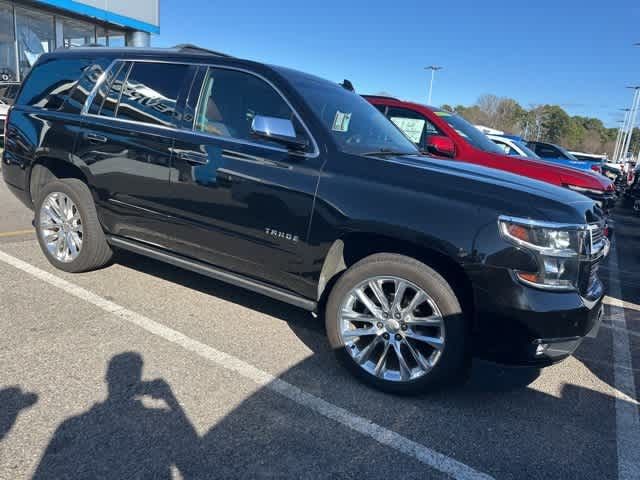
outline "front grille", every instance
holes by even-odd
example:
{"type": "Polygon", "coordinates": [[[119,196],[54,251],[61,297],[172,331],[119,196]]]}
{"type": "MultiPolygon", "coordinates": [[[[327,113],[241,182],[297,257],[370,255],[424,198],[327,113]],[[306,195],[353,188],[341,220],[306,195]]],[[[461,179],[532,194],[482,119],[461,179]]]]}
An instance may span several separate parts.
{"type": "Polygon", "coordinates": [[[580,270],[580,274],[579,289],[581,294],[588,296],[589,292],[593,291],[594,287],[599,280],[598,274],[601,261],[601,257],[595,260],[582,262],[580,270]]]}
{"type": "Polygon", "coordinates": [[[598,255],[605,246],[604,235],[604,230],[602,224],[589,224],[590,242],[590,255],[598,255]]]}
{"type": "Polygon", "coordinates": [[[599,280],[598,278],[599,266],[604,257],[606,242],[603,225],[600,223],[594,223],[589,225],[589,231],[588,246],[589,250],[587,260],[582,261],[580,266],[579,287],[580,292],[584,295],[587,295],[592,291],[599,280]]]}

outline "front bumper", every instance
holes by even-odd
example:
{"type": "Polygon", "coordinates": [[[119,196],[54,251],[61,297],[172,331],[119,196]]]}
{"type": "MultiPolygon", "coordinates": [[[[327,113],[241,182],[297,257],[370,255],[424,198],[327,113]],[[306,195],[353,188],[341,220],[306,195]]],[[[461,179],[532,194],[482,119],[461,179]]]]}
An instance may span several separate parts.
{"type": "Polygon", "coordinates": [[[510,364],[546,366],[562,360],[571,355],[578,347],[586,336],[596,334],[602,318],[602,301],[604,294],[601,282],[598,280],[588,299],[575,292],[555,292],[541,290],[521,284],[504,269],[491,269],[494,271],[483,274],[482,282],[475,281],[474,293],[476,302],[476,323],[474,347],[476,355],[492,360],[510,364]],[[487,288],[478,288],[478,284],[491,286],[487,288]]]}

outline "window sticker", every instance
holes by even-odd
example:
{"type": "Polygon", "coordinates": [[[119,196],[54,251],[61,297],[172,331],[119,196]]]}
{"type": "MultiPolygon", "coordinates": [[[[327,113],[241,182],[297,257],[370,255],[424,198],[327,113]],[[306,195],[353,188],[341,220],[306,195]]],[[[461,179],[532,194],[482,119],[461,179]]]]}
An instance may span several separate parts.
{"type": "Polygon", "coordinates": [[[416,144],[420,142],[426,121],[423,119],[419,119],[399,117],[390,117],[390,119],[412,142],[416,144]]]}
{"type": "Polygon", "coordinates": [[[338,132],[348,132],[349,128],[350,121],[353,113],[344,113],[338,110],[335,117],[333,124],[332,130],[338,132]]]}
{"type": "Polygon", "coordinates": [[[444,111],[436,111],[434,112],[437,116],[442,117],[448,117],[452,116],[452,114],[448,112],[444,111]]]}

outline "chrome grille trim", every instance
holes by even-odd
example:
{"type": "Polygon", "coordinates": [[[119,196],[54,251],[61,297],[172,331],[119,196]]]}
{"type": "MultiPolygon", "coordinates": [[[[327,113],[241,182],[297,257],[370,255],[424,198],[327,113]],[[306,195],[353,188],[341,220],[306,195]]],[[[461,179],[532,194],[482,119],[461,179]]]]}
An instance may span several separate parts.
{"type": "Polygon", "coordinates": [[[604,250],[606,242],[604,235],[604,230],[603,225],[599,223],[589,224],[590,248],[590,252],[589,252],[591,256],[596,256],[604,250]]]}

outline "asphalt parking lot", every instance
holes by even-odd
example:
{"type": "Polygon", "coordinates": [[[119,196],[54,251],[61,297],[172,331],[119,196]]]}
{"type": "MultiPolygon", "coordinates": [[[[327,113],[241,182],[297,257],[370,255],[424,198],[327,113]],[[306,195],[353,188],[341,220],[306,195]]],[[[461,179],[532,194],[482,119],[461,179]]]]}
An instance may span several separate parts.
{"type": "Polygon", "coordinates": [[[402,398],[379,393],[359,384],[334,362],[321,323],[302,310],[163,264],[131,255],[121,255],[109,269],[73,276],[54,270],[42,256],[30,227],[31,215],[0,184],[0,479],[45,478],[417,478],[624,478],[640,478],[638,402],[640,371],[640,220],[619,212],[616,247],[601,273],[608,285],[607,318],[596,339],[587,339],[573,358],[545,370],[508,368],[477,361],[468,384],[422,397],[402,398]]]}

